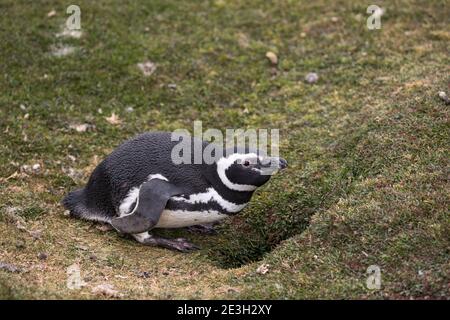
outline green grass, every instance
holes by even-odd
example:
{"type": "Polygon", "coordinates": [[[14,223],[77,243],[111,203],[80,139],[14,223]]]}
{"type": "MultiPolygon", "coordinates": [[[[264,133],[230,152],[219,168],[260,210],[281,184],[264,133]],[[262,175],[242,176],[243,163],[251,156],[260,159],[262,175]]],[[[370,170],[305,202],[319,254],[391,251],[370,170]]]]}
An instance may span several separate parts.
{"type": "Polygon", "coordinates": [[[15,274],[0,270],[0,296],[6,298],[94,298],[92,287],[109,282],[127,298],[357,298],[448,299],[450,233],[448,168],[449,108],[436,96],[439,91],[449,91],[448,18],[441,1],[392,1],[383,4],[382,29],[371,31],[366,29],[367,3],[360,1],[80,1],[82,34],[80,39],[56,38],[67,16],[64,1],[29,2],[7,0],[1,2],[0,41],[0,213],[8,217],[0,220],[0,260],[25,268],[25,273],[15,274]],[[157,232],[167,235],[187,237],[202,246],[202,251],[187,255],[142,246],[111,231],[99,231],[93,223],[66,218],[58,201],[70,190],[85,183],[95,164],[125,139],[143,131],[156,130],[192,129],[194,120],[203,120],[203,128],[281,128],[281,153],[289,162],[291,167],[262,188],[245,211],[220,226],[218,236],[191,235],[182,230],[157,232]],[[87,286],[73,291],[66,288],[67,266],[78,263],[87,286]],[[371,265],[381,266],[382,288],[374,291],[366,289],[366,268],[371,265]],[[58,58],[51,55],[52,46],[69,45],[78,48],[73,54],[58,58]],[[135,64],[148,60],[158,65],[151,77],[143,77],[135,64]],[[41,171],[36,174],[21,173],[20,166],[40,163],[41,171]],[[83,122],[96,127],[80,134],[69,127],[83,122]],[[276,52],[280,62],[273,68],[265,57],[266,51],[276,52]],[[303,78],[310,72],[318,72],[319,82],[307,85],[303,78]],[[113,126],[104,119],[115,112],[123,122],[113,126]],[[262,275],[255,271],[262,263],[269,264],[269,273],[262,275]],[[46,261],[38,258],[40,252],[48,253],[46,261]],[[49,18],[46,13],[54,9],[58,14],[49,18]]]}

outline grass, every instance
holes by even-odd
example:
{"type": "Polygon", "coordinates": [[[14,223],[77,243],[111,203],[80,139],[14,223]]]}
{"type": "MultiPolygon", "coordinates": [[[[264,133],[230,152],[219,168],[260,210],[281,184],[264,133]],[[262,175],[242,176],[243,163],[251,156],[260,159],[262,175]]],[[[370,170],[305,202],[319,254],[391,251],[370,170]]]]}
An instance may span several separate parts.
{"type": "Polygon", "coordinates": [[[102,298],[91,289],[100,284],[109,283],[126,298],[232,298],[325,298],[449,299],[449,193],[448,174],[449,108],[437,96],[438,91],[449,91],[448,18],[441,1],[392,1],[383,4],[382,29],[371,31],[366,29],[367,3],[358,1],[120,1],[80,1],[82,36],[79,40],[55,37],[67,18],[64,1],[31,2],[6,0],[0,4],[0,12],[6,12],[0,22],[0,175],[0,260],[24,268],[22,274],[0,270],[0,297],[12,299],[65,298],[102,298]],[[201,245],[204,250],[188,255],[140,245],[111,231],[100,231],[95,224],[66,217],[59,201],[70,190],[85,183],[95,164],[123,140],[146,130],[192,129],[193,120],[203,120],[203,128],[281,128],[281,152],[291,167],[260,190],[248,209],[222,225],[218,236],[191,235],[182,230],[158,231],[171,236],[184,236],[201,245]],[[77,291],[66,288],[68,266],[78,264],[86,286],[77,291]],[[381,290],[366,289],[366,268],[372,264],[381,267],[382,285],[381,290]],[[144,78],[135,64],[148,60],[158,64],[154,74],[144,78]],[[51,56],[52,47],[75,46],[75,52],[63,57],[51,56]],[[264,56],[268,50],[278,54],[279,65],[273,68],[264,56]],[[303,77],[310,72],[317,72],[320,78],[316,84],[306,84],[303,77]],[[42,165],[38,173],[20,171],[21,165],[42,165]],[[94,126],[85,132],[76,132],[70,126],[87,123],[94,126]],[[105,119],[115,112],[123,122],[113,126],[105,119]],[[261,274],[255,271],[261,264],[269,264],[269,273],[261,274]],[[51,10],[57,11],[54,17],[46,17],[51,10]]]}

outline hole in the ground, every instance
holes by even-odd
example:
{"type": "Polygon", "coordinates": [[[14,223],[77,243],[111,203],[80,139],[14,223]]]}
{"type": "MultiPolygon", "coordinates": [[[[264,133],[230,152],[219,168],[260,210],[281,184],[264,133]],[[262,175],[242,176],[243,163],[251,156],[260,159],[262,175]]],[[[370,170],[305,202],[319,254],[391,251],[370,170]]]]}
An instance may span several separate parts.
{"type": "MultiPolygon", "coordinates": [[[[306,189],[292,188],[282,188],[280,180],[276,182],[256,197],[250,208],[241,216],[237,216],[220,226],[221,237],[209,251],[208,256],[216,265],[222,268],[235,268],[262,259],[264,255],[270,252],[282,241],[303,232],[308,227],[311,216],[319,210],[324,210],[336,200],[341,188],[336,188],[332,185],[335,180],[322,178],[317,180],[312,179],[306,189]],[[276,192],[267,192],[271,190],[284,190],[276,192]]],[[[290,181],[295,185],[296,181],[290,181]]]]}
{"type": "Polygon", "coordinates": [[[249,263],[262,259],[264,255],[271,251],[282,241],[297,234],[301,233],[306,229],[309,224],[309,210],[306,210],[298,215],[303,217],[295,223],[289,223],[289,227],[285,226],[283,230],[279,222],[272,225],[261,226],[253,221],[249,221],[247,216],[244,222],[235,222],[236,217],[221,227],[221,237],[215,245],[209,250],[208,255],[212,262],[216,265],[224,269],[240,267],[249,263]]]}

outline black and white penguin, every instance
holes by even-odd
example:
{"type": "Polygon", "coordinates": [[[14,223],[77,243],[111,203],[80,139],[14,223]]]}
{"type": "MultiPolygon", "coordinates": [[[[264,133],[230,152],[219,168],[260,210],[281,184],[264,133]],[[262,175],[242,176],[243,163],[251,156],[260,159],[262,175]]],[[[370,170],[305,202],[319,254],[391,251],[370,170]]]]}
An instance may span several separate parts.
{"type": "MultiPolygon", "coordinates": [[[[183,239],[167,239],[150,235],[148,231],[154,228],[178,228],[212,223],[237,213],[244,209],[249,202],[255,190],[267,182],[271,175],[263,170],[271,170],[275,160],[278,166],[271,173],[288,165],[283,158],[270,158],[257,151],[233,149],[231,154],[224,151],[223,156],[211,164],[175,164],[171,159],[172,150],[178,142],[171,139],[171,132],[148,132],[125,142],[117,148],[98,165],[92,173],[86,187],[69,193],[62,202],[74,217],[110,223],[115,229],[122,233],[131,234],[138,242],[148,245],[160,246],[181,251],[188,251],[199,248],[183,239]]],[[[208,146],[209,142],[199,142],[203,149],[208,146]]],[[[195,138],[189,137],[193,143],[195,138]]]]}

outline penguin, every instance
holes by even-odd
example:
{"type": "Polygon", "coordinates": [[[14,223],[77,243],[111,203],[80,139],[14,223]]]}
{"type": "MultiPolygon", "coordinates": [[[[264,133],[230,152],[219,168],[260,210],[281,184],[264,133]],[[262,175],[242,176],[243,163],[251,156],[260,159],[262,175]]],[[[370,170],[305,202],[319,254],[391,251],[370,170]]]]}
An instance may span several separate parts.
{"type": "MultiPolygon", "coordinates": [[[[214,223],[240,212],[247,206],[255,190],[266,183],[274,173],[287,167],[287,161],[282,158],[269,157],[260,151],[247,148],[224,149],[223,154],[210,164],[203,161],[201,164],[189,163],[175,164],[171,157],[173,149],[178,142],[172,140],[170,132],[146,132],[124,142],[105,158],[93,171],[85,187],[68,193],[62,201],[63,206],[69,211],[72,217],[109,223],[120,233],[129,234],[141,244],[186,252],[200,248],[184,239],[168,239],[151,235],[149,231],[155,228],[180,228],[214,223]]],[[[203,151],[211,144],[190,136],[186,137],[192,144],[200,142],[203,151]]]]}

